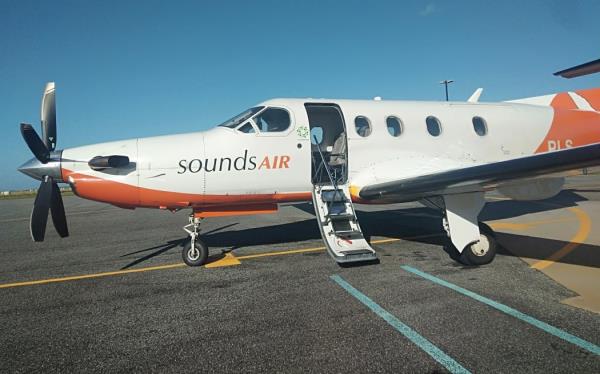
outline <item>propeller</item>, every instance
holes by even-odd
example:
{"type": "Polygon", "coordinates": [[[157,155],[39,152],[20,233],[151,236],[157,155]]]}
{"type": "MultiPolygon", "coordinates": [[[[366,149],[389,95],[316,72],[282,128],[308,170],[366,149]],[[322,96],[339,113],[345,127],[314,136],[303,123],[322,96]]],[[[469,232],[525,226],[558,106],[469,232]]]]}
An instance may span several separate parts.
{"type": "Polygon", "coordinates": [[[42,100],[41,109],[41,124],[44,143],[49,151],[54,151],[56,144],[56,121],[55,98],[55,82],[49,82],[46,86],[42,100]]]}
{"type": "Polygon", "coordinates": [[[45,164],[47,163],[50,157],[50,152],[46,145],[39,136],[34,129],[30,124],[21,123],[20,127],[22,136],[35,157],[42,163],[45,164]]]}
{"type": "Polygon", "coordinates": [[[21,133],[27,145],[37,160],[43,165],[35,164],[33,159],[24,165],[20,170],[41,180],[34,203],[30,221],[30,232],[34,241],[39,242],[44,240],[49,210],[56,230],[61,237],[65,237],[69,235],[62,197],[55,177],[60,179],[60,156],[55,157],[56,135],[55,82],[49,82],[46,86],[42,100],[41,111],[41,123],[43,138],[38,135],[32,125],[22,123],[20,127],[21,133]]]}

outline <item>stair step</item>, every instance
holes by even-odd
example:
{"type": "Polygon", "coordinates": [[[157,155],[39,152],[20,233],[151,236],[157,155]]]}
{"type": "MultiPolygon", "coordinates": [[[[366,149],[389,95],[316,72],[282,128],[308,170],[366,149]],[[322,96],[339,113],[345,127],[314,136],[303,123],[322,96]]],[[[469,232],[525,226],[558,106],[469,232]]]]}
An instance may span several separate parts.
{"type": "Polygon", "coordinates": [[[339,190],[323,190],[321,193],[321,197],[322,201],[327,202],[343,202],[347,201],[346,196],[345,196],[343,191],[338,189],[339,190]]]}
{"type": "Polygon", "coordinates": [[[344,212],[342,213],[331,213],[327,214],[327,217],[333,220],[341,220],[354,218],[354,214],[350,212],[344,212]]]}
{"type": "Polygon", "coordinates": [[[377,257],[376,253],[370,250],[366,249],[365,250],[345,251],[343,260],[337,259],[338,262],[348,263],[351,262],[361,262],[376,261],[377,257]]]}
{"type": "Polygon", "coordinates": [[[347,212],[351,212],[351,208],[350,210],[346,203],[340,202],[335,202],[333,203],[327,204],[328,215],[329,214],[339,214],[347,212]]]}
{"type": "Polygon", "coordinates": [[[313,188],[313,204],[314,204],[320,231],[328,252],[336,262],[340,263],[361,262],[370,262],[377,260],[377,255],[362,234],[350,195],[349,186],[346,184],[338,186],[331,184],[332,185],[315,184],[313,188]]]}
{"type": "Polygon", "coordinates": [[[334,231],[334,234],[339,237],[349,237],[353,236],[358,235],[362,236],[362,233],[360,231],[352,229],[348,229],[350,230],[340,230],[334,231]]]}
{"type": "Polygon", "coordinates": [[[351,250],[341,251],[341,253],[347,256],[358,255],[372,255],[373,253],[373,251],[365,248],[366,249],[359,249],[351,250]]]}

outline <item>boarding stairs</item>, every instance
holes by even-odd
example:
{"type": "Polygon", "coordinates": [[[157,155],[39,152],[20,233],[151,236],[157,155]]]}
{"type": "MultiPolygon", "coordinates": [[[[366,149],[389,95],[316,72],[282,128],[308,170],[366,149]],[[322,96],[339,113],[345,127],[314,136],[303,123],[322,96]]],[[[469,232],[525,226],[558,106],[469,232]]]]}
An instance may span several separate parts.
{"type": "Polygon", "coordinates": [[[364,262],[378,260],[375,252],[364,237],[360,227],[349,191],[349,186],[347,182],[340,184],[336,174],[325,161],[323,154],[319,148],[321,167],[325,168],[328,178],[326,183],[313,183],[312,199],[320,231],[328,252],[335,261],[339,263],[364,262]]]}

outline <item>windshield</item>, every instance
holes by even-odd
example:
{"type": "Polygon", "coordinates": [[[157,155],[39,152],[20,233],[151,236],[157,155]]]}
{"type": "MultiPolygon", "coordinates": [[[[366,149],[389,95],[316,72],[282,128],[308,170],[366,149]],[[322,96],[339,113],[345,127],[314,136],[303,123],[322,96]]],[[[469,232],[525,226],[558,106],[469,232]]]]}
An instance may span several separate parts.
{"type": "Polygon", "coordinates": [[[241,113],[226,121],[219,125],[220,126],[231,128],[234,128],[254,115],[260,111],[265,107],[261,106],[257,106],[259,107],[254,107],[247,110],[241,113]]]}

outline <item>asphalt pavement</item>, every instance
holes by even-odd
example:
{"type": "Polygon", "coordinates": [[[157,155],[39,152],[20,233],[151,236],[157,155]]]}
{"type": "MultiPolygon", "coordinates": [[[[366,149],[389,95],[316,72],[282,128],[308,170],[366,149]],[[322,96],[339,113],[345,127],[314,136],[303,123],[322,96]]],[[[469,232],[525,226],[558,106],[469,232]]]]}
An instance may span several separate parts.
{"type": "MultiPolygon", "coordinates": [[[[396,372],[560,372],[599,373],[600,365],[600,314],[562,302],[580,295],[531,265],[553,254],[577,232],[580,223],[567,209],[587,204],[584,209],[593,217],[599,209],[600,192],[583,188],[579,191],[566,191],[545,205],[490,200],[482,216],[498,226],[505,247],[491,265],[468,269],[456,263],[440,248],[445,241],[438,212],[414,204],[361,208],[359,221],[379,254],[380,264],[341,268],[324,252],[310,204],[282,207],[278,214],[206,219],[202,230],[211,249],[212,268],[189,268],[181,264],[181,246],[188,214],[140,209],[130,211],[69,196],[64,198],[71,236],[61,240],[49,225],[45,243],[31,243],[27,224],[33,199],[0,200],[0,372],[331,372],[335,373],[396,372]],[[561,222],[546,237],[542,237],[544,224],[532,225],[535,235],[523,228],[533,217],[561,222]],[[522,250],[529,250],[529,262],[520,258],[522,250]],[[518,248],[524,237],[530,242],[527,248],[518,248]]],[[[598,270],[600,264],[570,253],[559,260],[598,270]]],[[[600,249],[592,241],[572,251],[600,249]]]]}

